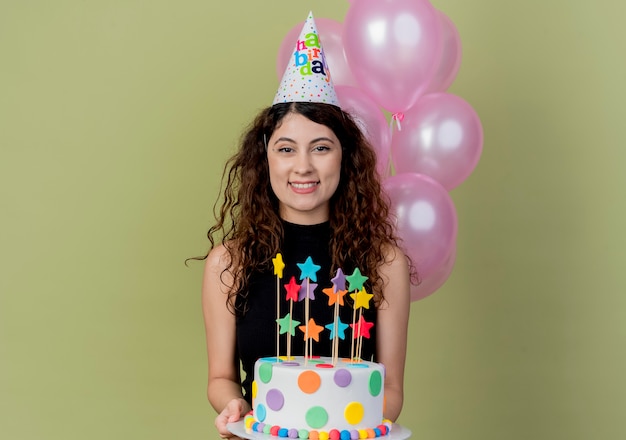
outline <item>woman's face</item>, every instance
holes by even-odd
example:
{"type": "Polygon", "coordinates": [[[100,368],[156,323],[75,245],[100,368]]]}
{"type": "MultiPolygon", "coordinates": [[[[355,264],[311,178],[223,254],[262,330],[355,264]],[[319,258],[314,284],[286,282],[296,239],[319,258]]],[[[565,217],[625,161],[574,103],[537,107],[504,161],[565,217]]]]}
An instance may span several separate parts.
{"type": "Polygon", "coordinates": [[[268,141],[267,153],[271,186],[279,201],[279,215],[286,221],[298,224],[317,224],[329,220],[329,201],[339,185],[341,169],[342,149],[339,141],[332,130],[326,126],[314,122],[300,114],[290,113],[285,116],[268,141]]]}

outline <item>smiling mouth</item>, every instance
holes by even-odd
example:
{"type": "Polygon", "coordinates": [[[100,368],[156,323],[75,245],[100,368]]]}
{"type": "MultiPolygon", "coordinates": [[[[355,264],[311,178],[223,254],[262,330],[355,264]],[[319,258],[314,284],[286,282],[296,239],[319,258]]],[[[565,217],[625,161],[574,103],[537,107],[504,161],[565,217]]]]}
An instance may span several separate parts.
{"type": "Polygon", "coordinates": [[[290,182],[290,185],[297,189],[307,189],[312,188],[318,185],[320,183],[319,182],[299,183],[290,182]]]}

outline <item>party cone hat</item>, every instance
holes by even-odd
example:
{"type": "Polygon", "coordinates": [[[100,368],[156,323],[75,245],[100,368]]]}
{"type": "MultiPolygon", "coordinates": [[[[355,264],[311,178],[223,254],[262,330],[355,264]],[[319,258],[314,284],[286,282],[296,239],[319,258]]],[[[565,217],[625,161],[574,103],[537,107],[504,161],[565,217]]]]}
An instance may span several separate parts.
{"type": "Polygon", "coordinates": [[[312,13],[310,13],[295,44],[293,53],[287,66],[280,85],[274,99],[273,104],[292,102],[309,102],[324,103],[339,106],[339,102],[337,98],[317,28],[314,21],[312,13]]]}

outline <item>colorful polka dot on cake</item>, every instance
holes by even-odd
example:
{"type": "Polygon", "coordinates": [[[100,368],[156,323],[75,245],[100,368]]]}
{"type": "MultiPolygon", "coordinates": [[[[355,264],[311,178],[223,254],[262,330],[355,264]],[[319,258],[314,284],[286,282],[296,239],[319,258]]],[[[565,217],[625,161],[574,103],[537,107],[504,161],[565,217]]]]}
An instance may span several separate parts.
{"type": "Polygon", "coordinates": [[[345,369],[337,369],[333,377],[334,381],[336,385],[343,388],[348,386],[350,384],[351,380],[351,375],[349,371],[345,369]]]}
{"type": "Polygon", "coordinates": [[[259,370],[259,374],[258,376],[261,381],[266,384],[269,383],[272,377],[272,364],[269,362],[263,362],[259,370]]]}
{"type": "Polygon", "coordinates": [[[317,391],[321,384],[321,380],[320,375],[313,371],[305,371],[299,375],[298,380],[298,384],[300,388],[304,393],[311,394],[317,391]]]}
{"type": "Polygon", "coordinates": [[[284,403],[284,397],[281,391],[277,389],[272,389],[267,392],[266,398],[267,407],[274,411],[279,411],[283,407],[284,403]]]}
{"type": "Polygon", "coordinates": [[[352,425],[356,425],[360,423],[363,418],[364,414],[364,410],[363,405],[357,402],[350,402],[346,407],[344,412],[344,416],[347,422],[352,425]]]}

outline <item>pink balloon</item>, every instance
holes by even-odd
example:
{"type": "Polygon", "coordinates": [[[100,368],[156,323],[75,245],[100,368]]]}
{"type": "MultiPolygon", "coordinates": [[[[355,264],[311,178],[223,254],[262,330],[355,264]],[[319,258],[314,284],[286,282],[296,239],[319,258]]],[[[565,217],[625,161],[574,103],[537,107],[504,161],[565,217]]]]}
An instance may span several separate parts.
{"type": "Polygon", "coordinates": [[[450,255],[443,263],[440,267],[436,269],[434,273],[427,277],[421,279],[419,285],[411,285],[410,293],[411,301],[416,301],[425,298],[433,293],[443,286],[453,271],[456,259],[456,246],[454,246],[450,255]]]}
{"type": "MultiPolygon", "coordinates": [[[[343,25],[339,22],[335,20],[327,18],[315,18],[316,25],[332,77],[334,85],[356,85],[356,81],[353,76],[347,63],[344,51],[342,38],[343,30],[343,25]]],[[[281,80],[287,65],[294,52],[295,45],[304,24],[304,20],[291,28],[283,39],[278,51],[276,63],[276,70],[279,81],[281,80]]]]}
{"type": "Polygon", "coordinates": [[[345,86],[335,86],[336,93],[340,104],[343,110],[349,113],[355,120],[367,138],[373,146],[377,155],[377,169],[381,176],[387,176],[389,172],[391,134],[390,129],[384,114],[372,99],[364,92],[357,87],[345,86]]]}
{"type": "Polygon", "coordinates": [[[350,68],[360,88],[367,92],[381,107],[393,113],[402,112],[410,108],[425,91],[438,65],[441,45],[441,25],[436,11],[428,0],[359,0],[352,3],[346,14],[343,33],[344,49],[350,68]]]}
{"type": "Polygon", "coordinates": [[[427,279],[438,271],[449,258],[455,246],[458,225],[455,207],[447,191],[437,182],[428,176],[412,173],[404,173],[392,176],[384,180],[384,187],[391,201],[392,218],[396,221],[397,232],[403,243],[405,249],[415,265],[420,278],[427,279]]]}
{"type": "Polygon", "coordinates": [[[442,35],[442,44],[441,55],[438,66],[430,82],[426,93],[439,92],[446,91],[454,81],[456,77],[461,64],[462,54],[462,50],[460,36],[456,27],[450,18],[437,9],[437,14],[441,24],[442,35]]]}
{"type": "Polygon", "coordinates": [[[437,181],[449,191],[464,181],[473,171],[481,155],[483,142],[483,131],[481,123],[476,113],[468,103],[458,96],[446,93],[427,94],[419,100],[414,107],[405,113],[401,130],[394,132],[392,139],[392,160],[397,173],[411,172],[428,175],[437,181]]]}

